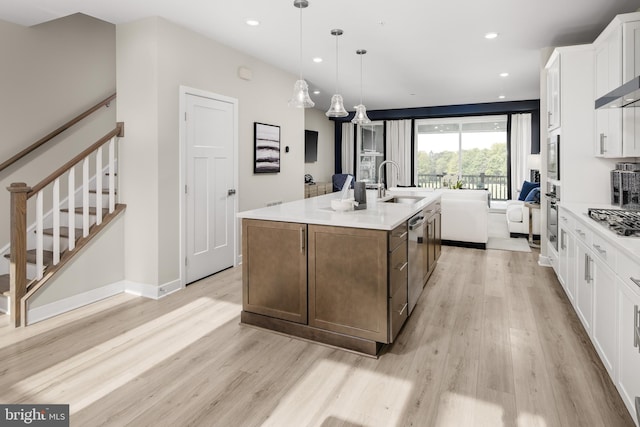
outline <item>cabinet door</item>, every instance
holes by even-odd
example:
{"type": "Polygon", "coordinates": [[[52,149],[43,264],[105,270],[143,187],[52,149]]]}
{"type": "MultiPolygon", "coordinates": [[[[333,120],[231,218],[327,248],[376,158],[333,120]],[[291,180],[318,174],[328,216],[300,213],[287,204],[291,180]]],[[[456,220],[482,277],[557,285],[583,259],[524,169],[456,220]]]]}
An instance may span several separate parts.
{"type": "Polygon", "coordinates": [[[547,69],[547,109],[548,129],[551,130],[560,126],[561,120],[560,113],[561,109],[560,84],[560,57],[558,54],[547,69]]]}
{"type": "Polygon", "coordinates": [[[636,412],[636,399],[640,398],[640,337],[637,336],[640,319],[640,290],[635,290],[625,281],[618,279],[617,283],[618,315],[618,368],[616,385],[624,402],[635,421],[636,425],[640,425],[640,421],[636,412]]]}
{"type": "Polygon", "coordinates": [[[593,296],[593,335],[592,340],[599,355],[611,377],[615,379],[616,356],[617,352],[616,323],[617,314],[616,309],[616,280],[615,273],[602,261],[594,256],[593,267],[594,265],[593,296]]]}
{"type": "Polygon", "coordinates": [[[300,323],[307,323],[307,283],[306,228],[305,224],[252,220],[244,219],[242,240],[243,260],[243,310],[272,317],[300,323]]]}
{"type": "Polygon", "coordinates": [[[384,343],[388,342],[388,302],[389,298],[388,283],[388,257],[387,232],[378,230],[359,229],[340,227],[309,225],[309,272],[308,276],[309,292],[309,326],[384,343]]]}
{"type": "Polygon", "coordinates": [[[560,228],[559,257],[559,280],[563,287],[568,298],[572,304],[575,304],[576,268],[576,245],[575,238],[566,228],[560,228]]]}
{"type": "Polygon", "coordinates": [[[593,298],[593,288],[592,284],[593,278],[593,261],[590,252],[587,247],[578,241],[576,254],[577,258],[576,285],[576,304],[575,306],[577,314],[589,336],[591,336],[592,332],[593,298]]]}
{"type": "MultiPolygon", "coordinates": [[[[613,33],[596,47],[595,58],[596,65],[595,70],[596,92],[596,98],[604,95],[622,84],[622,28],[613,33]]],[[[602,109],[596,111],[596,122],[595,155],[599,157],[621,157],[623,152],[622,147],[622,113],[620,109],[602,109]]]]}

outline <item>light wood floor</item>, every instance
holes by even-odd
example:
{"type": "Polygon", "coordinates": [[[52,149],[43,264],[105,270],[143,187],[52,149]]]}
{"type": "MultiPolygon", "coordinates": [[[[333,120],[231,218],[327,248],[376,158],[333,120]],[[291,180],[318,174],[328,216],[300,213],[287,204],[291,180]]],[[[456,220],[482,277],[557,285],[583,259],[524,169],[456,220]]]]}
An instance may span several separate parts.
{"type": "Polygon", "coordinates": [[[0,322],[0,401],[4,403],[70,403],[72,426],[349,426],[633,426],[632,421],[550,268],[537,266],[538,252],[527,253],[445,247],[439,263],[413,314],[394,344],[377,360],[239,325],[241,302],[241,268],[228,270],[156,302],[124,294],[27,328],[12,330],[0,322]]]}

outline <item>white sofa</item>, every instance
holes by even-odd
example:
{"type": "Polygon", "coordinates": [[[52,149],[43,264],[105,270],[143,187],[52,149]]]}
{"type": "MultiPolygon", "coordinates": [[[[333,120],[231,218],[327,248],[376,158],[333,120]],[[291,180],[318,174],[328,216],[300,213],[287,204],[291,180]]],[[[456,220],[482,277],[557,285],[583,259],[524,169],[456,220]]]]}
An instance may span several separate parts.
{"type": "MultiPolygon", "coordinates": [[[[506,207],[506,219],[509,232],[512,238],[521,235],[529,235],[529,209],[525,204],[525,202],[518,200],[508,200],[506,207]]],[[[534,235],[540,235],[540,209],[533,209],[532,211],[533,231],[532,229],[534,235]]]]}
{"type": "Polygon", "coordinates": [[[443,244],[466,246],[485,249],[488,238],[488,232],[489,192],[485,190],[469,190],[463,189],[457,190],[443,189],[438,191],[441,195],[441,204],[442,218],[441,229],[443,244]]]}

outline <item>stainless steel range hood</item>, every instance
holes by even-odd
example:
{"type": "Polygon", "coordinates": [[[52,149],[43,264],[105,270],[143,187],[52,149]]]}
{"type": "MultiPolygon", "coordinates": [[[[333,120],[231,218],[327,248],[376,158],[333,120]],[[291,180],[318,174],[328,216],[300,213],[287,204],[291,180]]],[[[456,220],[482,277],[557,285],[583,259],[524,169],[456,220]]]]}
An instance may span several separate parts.
{"type": "Polygon", "coordinates": [[[603,96],[599,98],[595,101],[595,109],[603,108],[640,107],[640,103],[636,103],[640,98],[640,76],[638,76],[603,96]]]}

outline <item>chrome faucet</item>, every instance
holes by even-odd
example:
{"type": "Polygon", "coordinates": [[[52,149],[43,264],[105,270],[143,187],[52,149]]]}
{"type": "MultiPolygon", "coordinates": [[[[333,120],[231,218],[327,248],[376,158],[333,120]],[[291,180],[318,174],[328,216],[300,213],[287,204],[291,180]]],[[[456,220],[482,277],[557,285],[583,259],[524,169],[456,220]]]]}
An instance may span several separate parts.
{"type": "Polygon", "coordinates": [[[378,191],[378,198],[380,198],[384,197],[386,193],[385,189],[385,185],[382,181],[382,167],[387,163],[391,164],[395,166],[397,171],[397,177],[399,180],[400,169],[398,164],[393,161],[389,160],[385,160],[379,165],[378,176],[378,185],[377,183],[378,191]]]}

